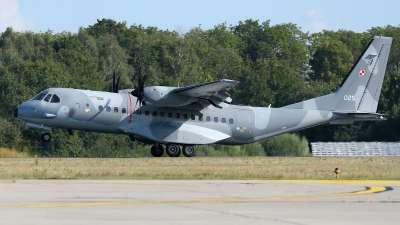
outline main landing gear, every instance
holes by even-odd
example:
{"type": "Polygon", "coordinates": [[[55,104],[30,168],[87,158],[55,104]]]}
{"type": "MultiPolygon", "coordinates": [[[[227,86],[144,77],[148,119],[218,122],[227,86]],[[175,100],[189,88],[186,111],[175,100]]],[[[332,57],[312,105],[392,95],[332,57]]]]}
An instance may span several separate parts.
{"type": "MultiPolygon", "coordinates": [[[[180,146],[176,144],[171,143],[166,145],[166,153],[171,157],[179,157],[181,153],[181,151],[180,146]]],[[[151,154],[155,157],[160,157],[163,155],[164,151],[164,149],[162,145],[157,143],[151,147],[151,154]]],[[[193,145],[183,145],[183,148],[182,153],[187,157],[191,157],[195,156],[195,151],[196,153],[195,146],[193,145]]]]}
{"type": "Polygon", "coordinates": [[[164,150],[163,146],[157,143],[155,144],[151,147],[151,154],[155,157],[161,157],[163,155],[164,151],[164,150]]]}

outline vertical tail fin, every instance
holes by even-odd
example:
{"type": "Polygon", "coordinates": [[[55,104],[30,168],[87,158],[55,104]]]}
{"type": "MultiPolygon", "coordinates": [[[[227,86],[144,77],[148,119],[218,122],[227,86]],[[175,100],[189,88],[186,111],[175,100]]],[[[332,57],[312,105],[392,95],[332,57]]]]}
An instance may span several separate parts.
{"type": "Polygon", "coordinates": [[[350,71],[346,78],[335,92],[331,94],[312,99],[286,106],[284,107],[287,108],[310,109],[335,111],[356,112],[369,112],[374,113],[376,112],[382,85],[392,41],[392,37],[383,37],[375,36],[370,42],[353,67],[350,71]]]}

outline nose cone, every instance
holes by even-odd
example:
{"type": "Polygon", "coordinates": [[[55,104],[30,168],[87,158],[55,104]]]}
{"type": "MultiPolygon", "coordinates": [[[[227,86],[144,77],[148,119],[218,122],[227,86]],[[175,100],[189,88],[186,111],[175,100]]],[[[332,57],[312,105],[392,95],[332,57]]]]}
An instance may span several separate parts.
{"type": "Polygon", "coordinates": [[[18,118],[18,107],[14,109],[14,115],[17,119],[18,118]]]}

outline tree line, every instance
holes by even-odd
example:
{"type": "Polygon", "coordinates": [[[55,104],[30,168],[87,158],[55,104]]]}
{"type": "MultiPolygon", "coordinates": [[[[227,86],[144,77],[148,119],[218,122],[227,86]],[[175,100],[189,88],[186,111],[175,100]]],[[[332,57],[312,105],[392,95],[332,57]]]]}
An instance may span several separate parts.
{"type": "Polygon", "coordinates": [[[40,156],[89,157],[130,157],[149,156],[148,148],[139,143],[130,141],[128,137],[87,132],[76,132],[71,137],[66,131],[58,129],[53,130],[53,142],[43,143],[39,139],[41,131],[25,128],[13,115],[14,108],[39,92],[50,87],[66,87],[107,91],[111,90],[113,72],[121,76],[120,88],[131,88],[135,86],[139,72],[146,73],[146,85],[183,86],[225,78],[240,80],[241,84],[231,91],[234,104],[279,107],[330,93],[335,90],[347,74],[371,38],[378,35],[393,37],[393,41],[379,103],[378,112],[390,115],[387,121],[379,122],[357,122],[351,125],[321,126],[282,136],[245,146],[202,146],[198,151],[200,155],[303,155],[308,142],[323,141],[400,141],[399,91],[400,26],[373,27],[365,32],[359,33],[347,30],[329,31],[325,30],[318,33],[303,33],[299,27],[292,23],[271,25],[269,21],[248,20],[239,22],[235,25],[219,24],[208,30],[196,27],[184,32],[165,30],[135,24],[129,27],[123,22],[119,22],[109,19],[102,19],[87,27],[81,27],[77,33],[64,32],[55,34],[51,31],[35,33],[30,31],[16,32],[10,27],[0,34],[0,96],[1,100],[0,115],[0,147],[12,148],[40,156]]]}

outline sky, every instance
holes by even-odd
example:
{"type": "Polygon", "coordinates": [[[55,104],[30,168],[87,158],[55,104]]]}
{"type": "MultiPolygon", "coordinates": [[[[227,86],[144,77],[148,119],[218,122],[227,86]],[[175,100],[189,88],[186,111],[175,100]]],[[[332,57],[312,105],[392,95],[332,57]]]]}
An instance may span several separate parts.
{"type": "Polygon", "coordinates": [[[106,18],[121,22],[126,21],[128,26],[141,24],[145,27],[152,26],[162,30],[174,30],[185,33],[194,27],[200,27],[204,30],[211,29],[216,25],[223,23],[230,25],[237,25],[239,21],[250,19],[262,22],[269,20],[271,25],[290,23],[296,24],[304,32],[316,33],[326,29],[336,31],[340,29],[349,30],[356,32],[363,32],[373,27],[383,27],[389,25],[400,26],[400,0],[301,0],[177,0],[36,0],[0,0],[0,33],[4,32],[7,27],[11,27],[16,31],[32,31],[36,33],[43,32],[50,30],[56,33],[67,31],[77,33],[80,27],[87,27],[96,23],[98,19],[106,18]]]}

